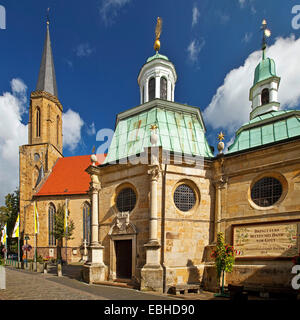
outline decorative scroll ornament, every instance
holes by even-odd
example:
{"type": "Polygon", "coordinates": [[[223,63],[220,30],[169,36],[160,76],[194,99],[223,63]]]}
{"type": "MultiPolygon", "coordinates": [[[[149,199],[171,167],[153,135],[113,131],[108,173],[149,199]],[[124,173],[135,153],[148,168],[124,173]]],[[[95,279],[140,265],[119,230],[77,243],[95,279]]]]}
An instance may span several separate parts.
{"type": "Polygon", "coordinates": [[[150,175],[151,180],[157,181],[159,177],[160,173],[160,169],[158,165],[154,165],[156,166],[150,166],[150,167],[148,171],[148,175],[150,175]]]}

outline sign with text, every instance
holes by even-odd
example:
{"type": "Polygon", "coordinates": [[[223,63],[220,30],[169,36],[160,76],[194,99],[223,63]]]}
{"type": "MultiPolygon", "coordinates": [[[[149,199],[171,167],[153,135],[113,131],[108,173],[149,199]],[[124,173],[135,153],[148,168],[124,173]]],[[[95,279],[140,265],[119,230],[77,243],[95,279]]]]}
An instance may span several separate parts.
{"type": "Polygon", "coordinates": [[[299,244],[298,240],[299,236],[299,222],[292,223],[276,223],[238,226],[234,226],[233,235],[233,245],[236,252],[236,257],[275,257],[292,257],[298,254],[299,249],[299,244]]]}

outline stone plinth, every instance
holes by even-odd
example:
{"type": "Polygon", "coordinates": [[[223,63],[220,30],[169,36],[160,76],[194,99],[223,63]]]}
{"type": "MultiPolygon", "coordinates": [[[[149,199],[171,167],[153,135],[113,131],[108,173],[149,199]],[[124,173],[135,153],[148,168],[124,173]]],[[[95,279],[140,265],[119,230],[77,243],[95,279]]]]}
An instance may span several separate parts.
{"type": "Polygon", "coordinates": [[[141,273],[141,288],[139,288],[143,291],[153,291],[161,293],[163,293],[163,270],[161,266],[159,265],[154,265],[148,266],[146,265],[142,268],[141,273]]]}
{"type": "Polygon", "coordinates": [[[107,269],[105,265],[103,264],[91,264],[87,263],[83,265],[81,272],[82,277],[83,281],[90,284],[94,283],[101,282],[105,281],[107,277],[107,269]]]}
{"type": "Polygon", "coordinates": [[[149,243],[145,245],[146,251],[146,263],[141,271],[141,291],[154,291],[158,292],[163,293],[163,269],[159,262],[160,244],[155,241],[149,243]]]}
{"type": "Polygon", "coordinates": [[[104,247],[98,244],[99,245],[91,245],[89,248],[88,260],[83,266],[82,271],[82,275],[83,281],[84,281],[90,284],[105,281],[107,277],[107,268],[103,262],[103,253],[104,247]]]}

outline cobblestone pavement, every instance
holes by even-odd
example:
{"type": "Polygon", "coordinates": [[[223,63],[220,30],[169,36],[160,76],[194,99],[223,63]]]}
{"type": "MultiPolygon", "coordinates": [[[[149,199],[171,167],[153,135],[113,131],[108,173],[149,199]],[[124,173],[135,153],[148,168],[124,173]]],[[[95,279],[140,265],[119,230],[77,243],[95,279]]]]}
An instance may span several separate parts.
{"type": "Polygon", "coordinates": [[[6,267],[6,290],[0,290],[0,300],[170,300],[177,299],[169,296],[146,293],[136,290],[131,289],[96,285],[88,285],[77,280],[77,272],[69,273],[68,276],[58,277],[53,274],[45,274],[21,270],[17,270],[10,267],[6,267]]]}
{"type": "Polygon", "coordinates": [[[81,292],[80,290],[68,287],[56,282],[50,281],[53,276],[19,270],[14,270],[10,268],[6,268],[6,290],[0,290],[0,300],[99,300],[106,300],[106,298],[85,292],[81,292]]]}

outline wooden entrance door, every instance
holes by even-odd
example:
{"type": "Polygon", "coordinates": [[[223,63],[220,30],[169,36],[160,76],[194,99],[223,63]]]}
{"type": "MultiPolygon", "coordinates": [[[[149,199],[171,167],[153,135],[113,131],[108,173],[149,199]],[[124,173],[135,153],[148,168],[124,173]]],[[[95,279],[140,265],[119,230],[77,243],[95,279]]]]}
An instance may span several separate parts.
{"type": "Polygon", "coordinates": [[[113,242],[115,242],[116,262],[116,274],[117,278],[130,279],[131,279],[132,275],[132,240],[117,240],[113,242]]]}

